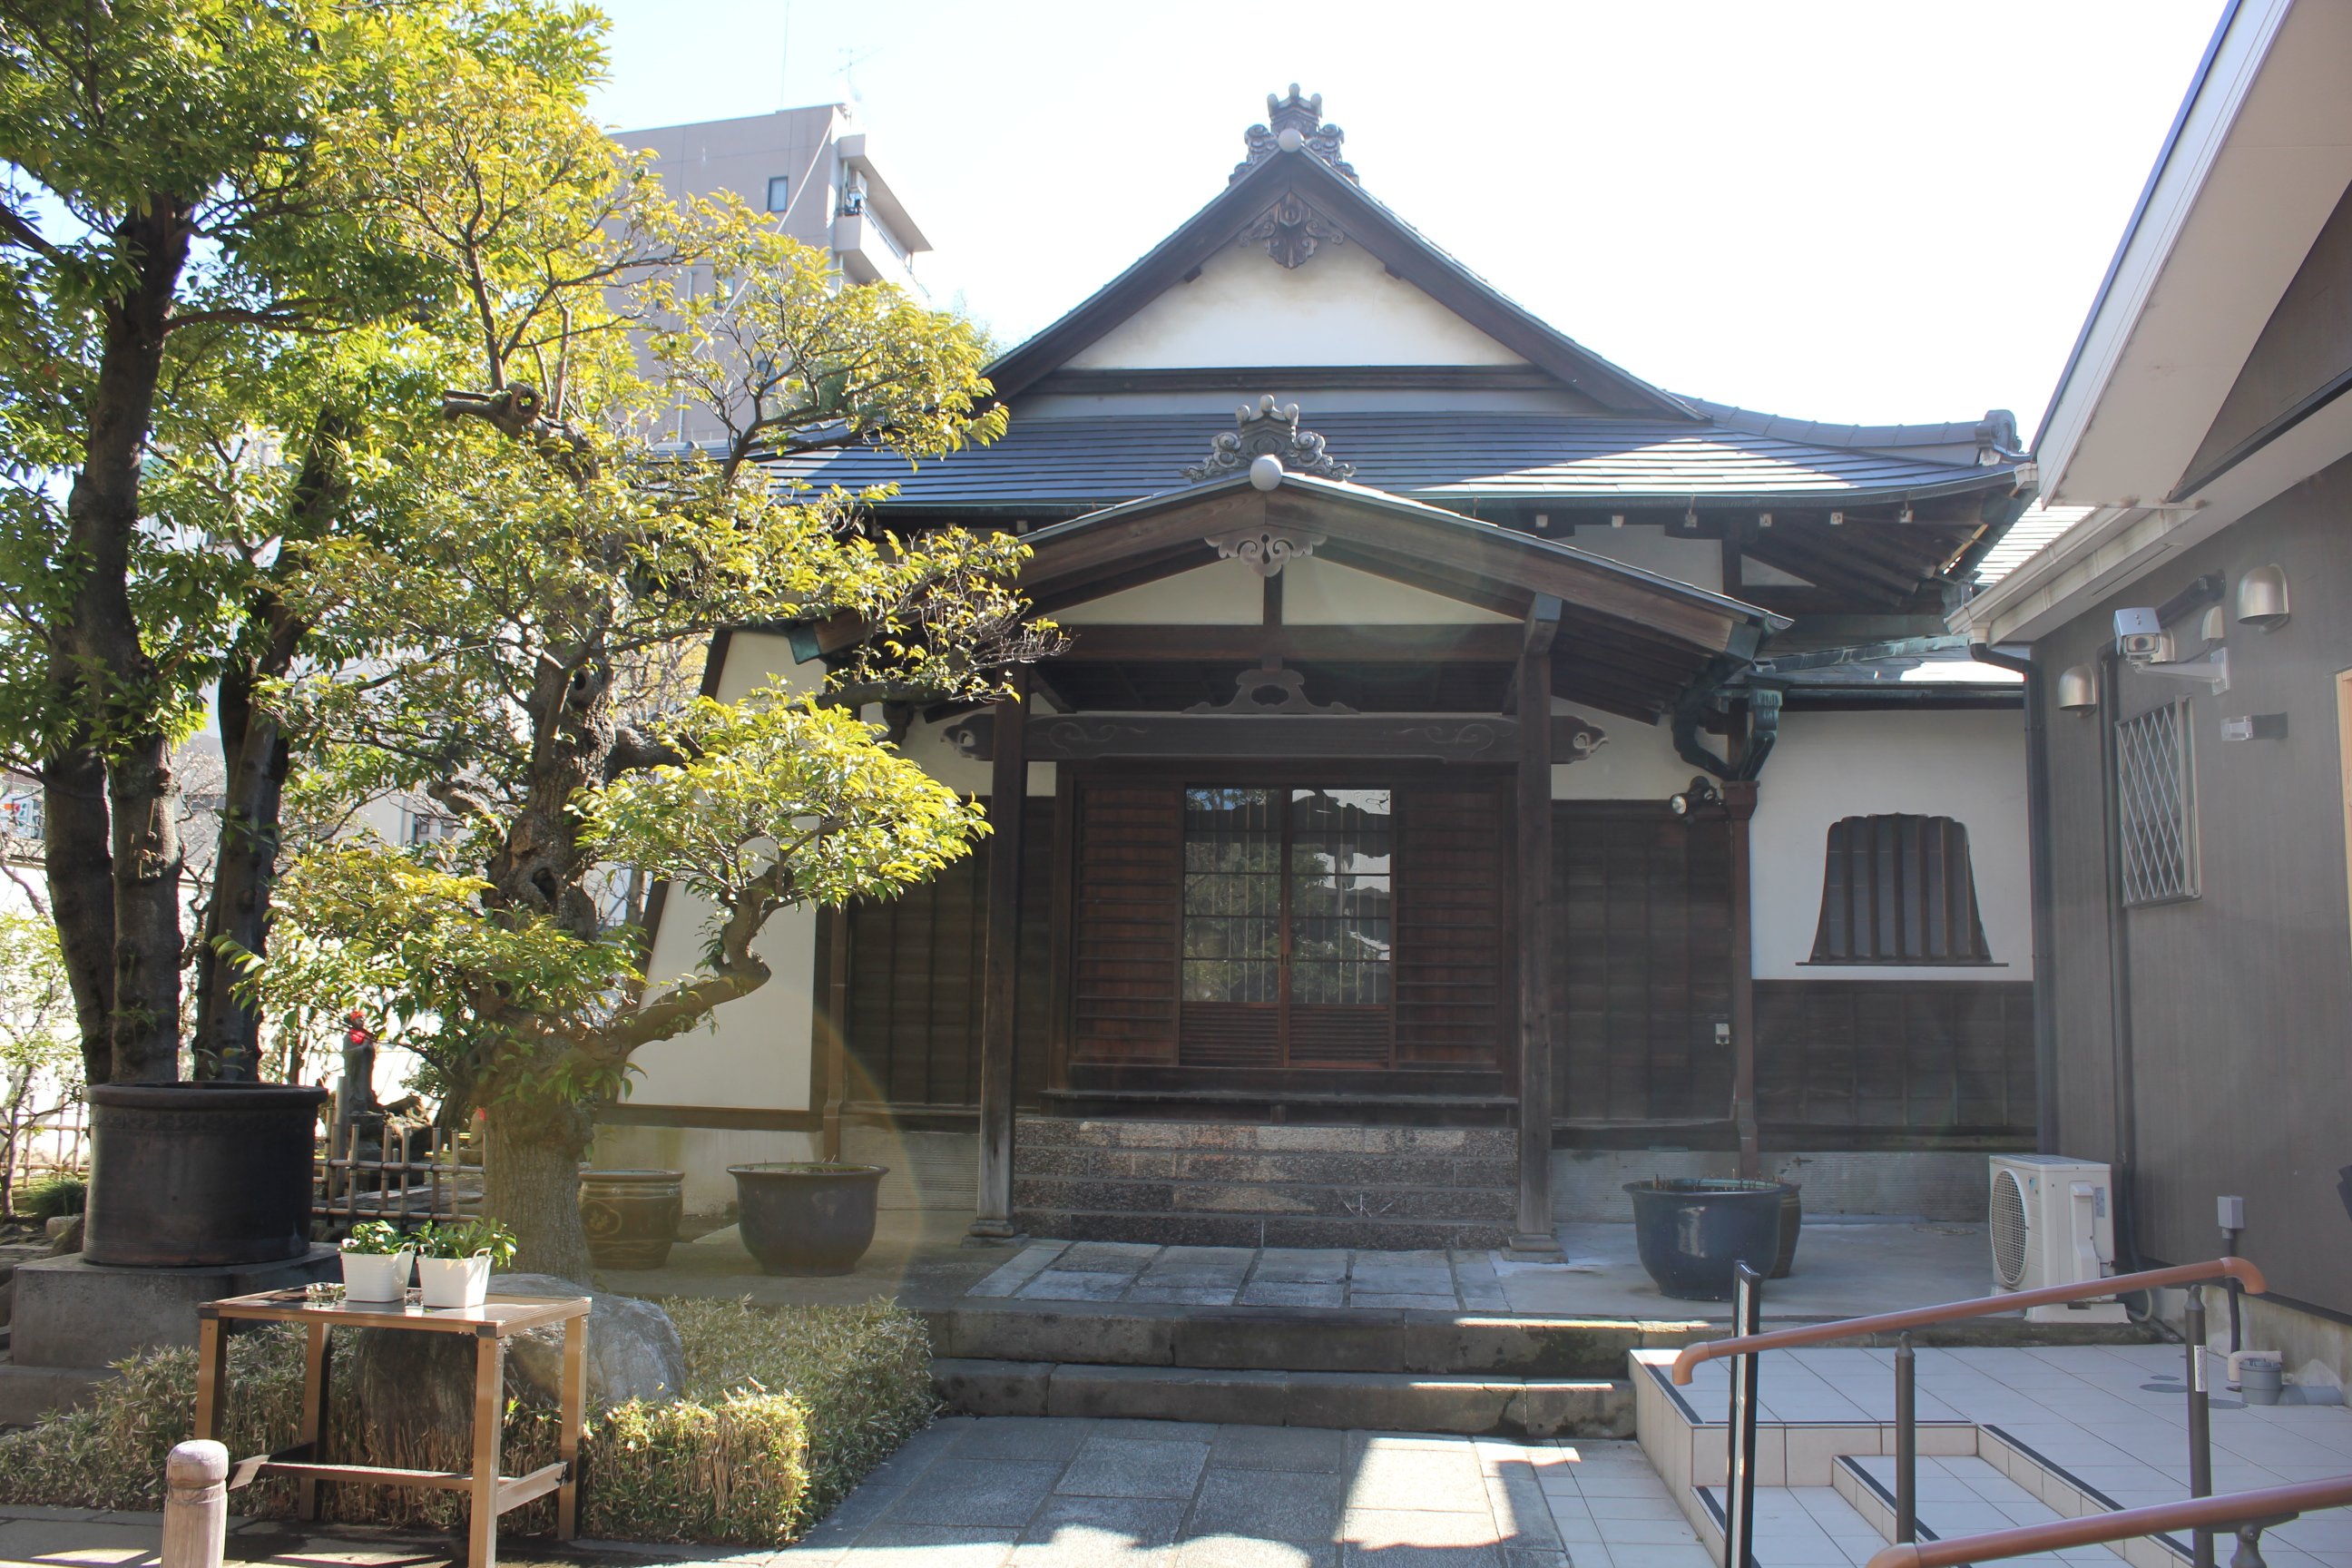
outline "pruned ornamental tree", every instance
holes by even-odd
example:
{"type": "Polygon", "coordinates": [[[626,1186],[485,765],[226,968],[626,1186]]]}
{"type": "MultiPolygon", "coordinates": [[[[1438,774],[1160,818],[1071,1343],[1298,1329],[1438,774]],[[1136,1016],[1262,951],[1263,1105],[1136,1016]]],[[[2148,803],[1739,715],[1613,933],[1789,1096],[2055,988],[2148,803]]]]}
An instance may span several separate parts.
{"type": "Polygon", "coordinates": [[[551,96],[517,109],[461,71],[425,87],[454,108],[424,118],[392,203],[406,243],[451,268],[471,310],[436,428],[352,460],[354,475],[400,526],[320,540],[289,605],[362,657],[281,684],[271,701],[320,751],[320,778],[352,794],[404,792],[436,801],[453,830],[422,847],[350,839],[294,858],[280,900],[312,957],[328,943],[433,1065],[446,1093],[488,1113],[488,1207],[519,1232],[521,1268],[585,1278],[575,1183],[595,1107],[623,1091],[635,1050],[695,1028],[771,977],[753,940],[775,910],[908,886],[967,852],[985,824],[978,809],[925,774],[858,713],[870,703],[994,697],[1007,668],[1053,650],[1011,584],[1025,551],[1012,539],[948,531],[901,539],[877,531],[852,495],[779,490],[761,463],[773,455],[856,442],[925,458],[1000,433],[975,329],[884,286],[848,287],[825,260],[738,203],[674,203],[571,103],[551,96]],[[700,692],[702,653],[714,629],[839,618],[867,634],[802,690],[768,688],[728,702],[700,692]],[[649,981],[648,892],[667,882],[670,919],[699,922],[700,959],[685,975],[649,981]],[[682,424],[708,442],[661,441],[682,424]]]}

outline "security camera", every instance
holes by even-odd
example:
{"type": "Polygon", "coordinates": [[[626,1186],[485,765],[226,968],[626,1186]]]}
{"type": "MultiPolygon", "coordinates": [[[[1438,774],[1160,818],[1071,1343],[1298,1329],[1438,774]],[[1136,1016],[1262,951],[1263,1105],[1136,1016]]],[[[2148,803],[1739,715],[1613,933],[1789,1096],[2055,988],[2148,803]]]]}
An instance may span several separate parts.
{"type": "Polygon", "coordinates": [[[2114,612],[2117,651],[2132,663],[2140,666],[2170,661],[2173,657],[2172,638],[2162,628],[2157,611],[2151,607],[2128,607],[2114,612]]]}

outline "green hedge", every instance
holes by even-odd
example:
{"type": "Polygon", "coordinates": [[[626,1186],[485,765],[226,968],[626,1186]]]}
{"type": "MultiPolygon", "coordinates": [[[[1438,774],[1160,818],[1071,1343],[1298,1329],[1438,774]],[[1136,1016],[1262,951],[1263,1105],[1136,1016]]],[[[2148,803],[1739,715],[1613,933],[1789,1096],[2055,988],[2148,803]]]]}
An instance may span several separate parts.
{"type": "MultiPolygon", "coordinates": [[[[686,1396],[666,1404],[634,1402],[592,1416],[583,1438],[582,1531],[590,1538],[779,1546],[792,1542],[936,1413],[923,1324],[893,1304],[770,1310],[744,1302],[668,1302],[688,1354],[686,1396]]],[[[193,1430],[194,1353],[173,1349],[126,1361],[90,1405],[0,1438],[0,1502],[121,1510],[160,1509],[163,1457],[193,1430]]],[[[300,1333],[276,1326],[231,1340],[226,1445],[236,1457],[290,1442],[299,1400],[300,1333]]],[[[327,1517],[350,1523],[450,1528],[463,1517],[463,1500],[448,1492],[331,1484],[321,1489],[327,1517]]],[[[396,1452],[350,1402],[338,1397],[330,1412],[330,1452],[368,1462],[464,1469],[468,1462],[465,1434],[431,1434],[396,1452]]],[[[552,1410],[510,1402],[504,1435],[503,1469],[516,1475],[554,1459],[557,1424],[552,1410]]],[[[271,1479],[235,1494],[233,1510],[248,1516],[290,1517],[293,1483],[271,1479]]],[[[551,1497],[507,1514],[501,1527],[521,1532],[552,1529],[551,1497]]]]}

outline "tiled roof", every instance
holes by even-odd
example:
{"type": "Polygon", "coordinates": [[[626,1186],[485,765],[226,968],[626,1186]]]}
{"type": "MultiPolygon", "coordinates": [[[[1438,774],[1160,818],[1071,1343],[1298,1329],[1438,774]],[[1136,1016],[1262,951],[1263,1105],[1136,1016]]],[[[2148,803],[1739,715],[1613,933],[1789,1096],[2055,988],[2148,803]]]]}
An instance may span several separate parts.
{"type": "MultiPolygon", "coordinates": [[[[1924,461],[1859,447],[1822,447],[1720,425],[1464,412],[1445,414],[1334,411],[1307,417],[1335,459],[1355,465],[1354,483],[1440,504],[1476,497],[1565,502],[1785,500],[1800,504],[1950,493],[2007,482],[2008,468],[1924,461]]],[[[1003,439],[913,468],[900,457],[867,448],[815,454],[771,465],[776,476],[855,489],[887,481],[901,487],[896,504],[926,508],[1106,505],[1185,487],[1183,468],[1208,455],[1210,439],[1231,422],[1203,414],[1017,420],[1003,439]]]]}
{"type": "Polygon", "coordinates": [[[1979,563],[1974,581],[1980,589],[2000,582],[2044,547],[2053,543],[2095,509],[2087,507],[2047,507],[2038,502],[2027,508],[1995,547],[1987,552],[1979,563]]]}

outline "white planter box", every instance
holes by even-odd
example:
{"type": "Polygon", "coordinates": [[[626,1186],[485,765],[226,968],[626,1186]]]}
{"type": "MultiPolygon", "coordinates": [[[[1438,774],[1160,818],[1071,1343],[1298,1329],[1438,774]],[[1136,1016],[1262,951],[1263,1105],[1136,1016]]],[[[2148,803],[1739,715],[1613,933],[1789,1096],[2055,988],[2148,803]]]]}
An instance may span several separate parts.
{"type": "Polygon", "coordinates": [[[420,1257],[415,1261],[424,1308],[459,1309],[481,1306],[486,1299],[491,1260],[487,1253],[467,1258],[450,1259],[420,1257]]]}
{"type": "Polygon", "coordinates": [[[408,1282],[413,1249],[404,1248],[392,1255],[369,1255],[346,1250],[341,1253],[346,1299],[354,1301],[377,1302],[397,1302],[402,1299],[408,1282]]]}

